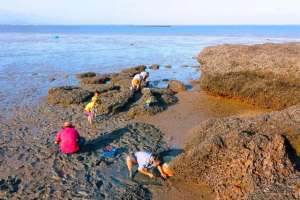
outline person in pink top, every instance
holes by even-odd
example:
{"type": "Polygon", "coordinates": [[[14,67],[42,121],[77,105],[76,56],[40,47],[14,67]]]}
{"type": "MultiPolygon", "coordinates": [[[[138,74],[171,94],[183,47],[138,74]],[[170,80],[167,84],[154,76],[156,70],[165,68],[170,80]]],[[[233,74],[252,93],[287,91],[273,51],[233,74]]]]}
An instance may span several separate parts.
{"type": "Polygon", "coordinates": [[[72,124],[73,123],[67,122],[65,122],[61,131],[56,135],[56,139],[55,142],[56,144],[60,144],[60,148],[63,154],[70,154],[78,152],[80,149],[79,144],[79,140],[80,136],[78,132],[72,124]]]}

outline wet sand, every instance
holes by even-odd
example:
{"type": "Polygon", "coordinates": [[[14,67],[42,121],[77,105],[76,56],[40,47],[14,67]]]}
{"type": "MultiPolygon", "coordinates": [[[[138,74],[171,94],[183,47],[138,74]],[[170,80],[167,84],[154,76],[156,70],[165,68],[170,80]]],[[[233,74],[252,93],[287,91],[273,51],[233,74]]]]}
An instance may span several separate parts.
{"type": "Polygon", "coordinates": [[[204,121],[213,118],[219,118],[233,116],[237,116],[241,117],[246,116],[254,116],[260,114],[271,111],[266,109],[262,109],[248,104],[243,103],[237,100],[227,99],[220,97],[212,96],[201,90],[197,86],[191,91],[180,92],[177,96],[179,99],[178,103],[170,107],[166,111],[157,114],[153,116],[141,117],[138,121],[149,123],[154,125],[158,128],[165,133],[170,146],[174,148],[183,148],[185,143],[190,137],[192,132],[192,128],[204,121]]]}
{"type": "MultiPolygon", "coordinates": [[[[193,127],[204,121],[212,118],[216,118],[233,116],[242,117],[258,115],[269,111],[271,110],[261,109],[248,104],[243,103],[237,100],[226,99],[209,95],[205,92],[196,87],[191,91],[182,92],[177,95],[179,102],[169,108],[165,111],[156,115],[148,117],[142,117],[137,121],[146,122],[154,125],[158,128],[166,135],[166,138],[171,148],[179,149],[183,149],[186,141],[188,141],[193,131],[193,127]]],[[[153,199],[160,200],[194,200],[205,199],[205,200],[216,199],[210,188],[204,185],[198,185],[187,182],[183,180],[177,180],[176,178],[172,178],[167,181],[164,187],[160,187],[152,186],[151,189],[153,195],[153,199]]]]}

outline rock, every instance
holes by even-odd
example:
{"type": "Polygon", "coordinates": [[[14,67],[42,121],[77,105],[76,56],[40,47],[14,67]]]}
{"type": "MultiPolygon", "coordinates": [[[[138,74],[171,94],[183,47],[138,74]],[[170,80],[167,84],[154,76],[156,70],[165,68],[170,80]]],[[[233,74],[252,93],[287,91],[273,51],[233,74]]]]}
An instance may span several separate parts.
{"type": "Polygon", "coordinates": [[[56,78],[54,77],[49,77],[48,80],[50,82],[52,82],[56,80],[56,78]]]}
{"type": "Polygon", "coordinates": [[[132,77],[137,74],[142,72],[145,71],[146,67],[145,65],[141,65],[134,67],[125,69],[120,72],[119,75],[122,76],[132,77]]]}
{"type": "Polygon", "coordinates": [[[83,84],[104,84],[111,79],[109,77],[108,75],[98,75],[100,76],[95,76],[91,77],[81,78],[80,83],[83,84]]]}
{"type": "Polygon", "coordinates": [[[201,65],[201,73],[202,71],[200,86],[211,93],[222,96],[238,98],[244,101],[267,108],[282,109],[300,103],[300,43],[289,43],[285,44],[241,45],[223,45],[205,48],[198,56],[198,60],[201,65]]]}
{"type": "Polygon", "coordinates": [[[86,78],[95,77],[96,75],[96,73],[94,72],[85,72],[83,73],[78,74],[75,76],[79,79],[86,78]]]}
{"type": "Polygon", "coordinates": [[[171,80],[170,82],[169,80],[168,88],[174,92],[178,93],[179,92],[186,91],[186,87],[181,81],[175,80],[171,80]]]}
{"type": "Polygon", "coordinates": [[[100,95],[101,104],[97,106],[98,114],[115,114],[121,111],[130,103],[132,98],[133,98],[133,92],[129,90],[123,90],[119,91],[110,91],[102,95],[100,95]]]}
{"type": "Polygon", "coordinates": [[[161,98],[165,104],[170,105],[172,105],[178,102],[178,98],[176,96],[168,94],[165,94],[161,95],[161,98]]]}
{"type": "Polygon", "coordinates": [[[89,91],[93,93],[97,90],[98,91],[101,93],[104,93],[109,91],[116,90],[116,91],[120,90],[120,86],[116,86],[115,84],[111,83],[107,83],[105,84],[90,84],[82,85],[82,89],[88,90],[89,91]]]}
{"type": "Polygon", "coordinates": [[[166,65],[163,67],[168,68],[172,68],[172,65],[166,65]]]}
{"type": "Polygon", "coordinates": [[[84,102],[88,100],[92,97],[93,93],[78,87],[68,86],[65,86],[61,87],[52,88],[48,91],[48,95],[47,99],[49,104],[59,104],[66,105],[75,104],[79,104],[84,102]]]}
{"type": "Polygon", "coordinates": [[[286,117],[299,110],[300,106],[295,106],[282,111],[251,118],[237,118],[213,119],[205,122],[194,128],[194,135],[185,148],[185,152],[175,159],[172,165],[176,172],[177,176],[185,179],[185,181],[191,181],[195,183],[204,183],[213,188],[217,196],[217,199],[247,199],[251,195],[254,197],[260,193],[269,194],[263,188],[274,191],[278,197],[277,199],[293,199],[293,193],[287,189],[287,185],[300,184],[294,183],[290,180],[297,180],[294,167],[294,163],[300,163],[294,151],[290,145],[294,146],[292,138],[297,135],[300,129],[300,124],[294,119],[300,119],[300,112],[291,118],[286,117]],[[286,136],[290,140],[285,140],[286,136]],[[290,197],[286,197],[287,193],[290,197]]]}
{"type": "Polygon", "coordinates": [[[182,65],[181,66],[181,67],[186,68],[188,68],[190,66],[186,64],[182,65]]]}
{"type": "Polygon", "coordinates": [[[160,67],[160,65],[156,64],[152,64],[149,68],[153,70],[158,70],[160,67]]]}

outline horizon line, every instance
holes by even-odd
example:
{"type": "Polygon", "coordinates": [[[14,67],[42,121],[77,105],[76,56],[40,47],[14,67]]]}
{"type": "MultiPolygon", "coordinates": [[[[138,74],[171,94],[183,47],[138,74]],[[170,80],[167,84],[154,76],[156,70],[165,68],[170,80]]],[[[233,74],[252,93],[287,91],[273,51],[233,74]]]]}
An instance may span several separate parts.
{"type": "Polygon", "coordinates": [[[135,26],[154,27],[163,27],[182,26],[300,26],[300,24],[175,24],[167,24],[163,25],[151,24],[0,24],[0,26],[135,26]]]}

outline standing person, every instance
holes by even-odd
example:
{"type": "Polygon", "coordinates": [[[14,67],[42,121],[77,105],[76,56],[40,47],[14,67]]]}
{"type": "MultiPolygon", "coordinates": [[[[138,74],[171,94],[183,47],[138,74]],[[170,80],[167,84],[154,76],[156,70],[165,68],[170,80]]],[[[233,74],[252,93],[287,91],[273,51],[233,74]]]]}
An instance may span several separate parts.
{"type": "Polygon", "coordinates": [[[79,143],[80,136],[78,132],[72,124],[71,122],[65,122],[61,131],[56,135],[56,139],[55,142],[56,144],[60,144],[60,149],[62,153],[66,154],[70,154],[78,152],[80,150],[79,143]]]}
{"type": "Polygon", "coordinates": [[[138,91],[140,89],[142,78],[140,74],[136,74],[133,78],[131,82],[131,89],[134,91],[138,91]]]}
{"type": "Polygon", "coordinates": [[[84,111],[86,115],[88,118],[88,122],[92,125],[93,118],[95,117],[95,108],[99,101],[100,92],[96,90],[94,96],[92,98],[91,102],[88,103],[85,107],[84,111]]]}
{"type": "Polygon", "coordinates": [[[129,173],[129,177],[132,178],[132,169],[134,165],[138,165],[138,170],[139,172],[152,178],[154,177],[154,174],[149,170],[153,167],[157,167],[158,171],[159,171],[161,176],[165,179],[167,178],[166,174],[164,173],[162,168],[160,159],[159,158],[156,154],[152,154],[148,152],[142,151],[138,151],[132,155],[128,155],[126,158],[126,161],[129,173]]]}
{"type": "Polygon", "coordinates": [[[92,98],[92,102],[96,102],[96,104],[99,100],[100,92],[97,90],[96,90],[93,97],[92,98]]]}
{"type": "Polygon", "coordinates": [[[89,124],[92,125],[92,123],[94,116],[94,111],[96,104],[96,102],[92,101],[88,103],[85,107],[84,111],[86,116],[87,116],[89,124]]]}

